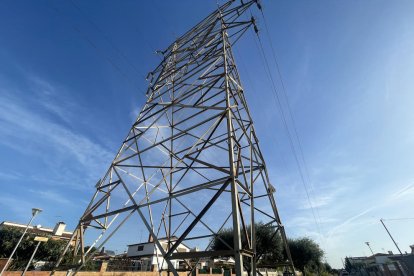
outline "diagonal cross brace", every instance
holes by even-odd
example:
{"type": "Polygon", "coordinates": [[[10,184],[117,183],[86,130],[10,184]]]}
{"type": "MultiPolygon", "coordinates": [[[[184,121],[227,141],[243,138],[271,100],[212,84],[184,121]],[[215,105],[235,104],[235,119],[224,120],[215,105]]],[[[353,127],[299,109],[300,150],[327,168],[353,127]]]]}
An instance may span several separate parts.
{"type": "Polygon", "coordinates": [[[228,179],[217,192],[207,204],[193,221],[174,244],[166,254],[165,257],[166,259],[170,257],[172,254],[182,242],[191,231],[204,215],[210,208],[212,205],[218,198],[227,187],[230,182],[230,179],[228,179]]]}

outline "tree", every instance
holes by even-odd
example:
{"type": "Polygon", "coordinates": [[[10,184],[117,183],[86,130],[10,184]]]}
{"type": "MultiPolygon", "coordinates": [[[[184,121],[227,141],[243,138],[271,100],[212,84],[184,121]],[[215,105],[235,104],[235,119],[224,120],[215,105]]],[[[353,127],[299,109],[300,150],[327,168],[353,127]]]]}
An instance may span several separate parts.
{"type": "Polygon", "coordinates": [[[326,262],[322,265],[324,266],[324,270],[329,273],[333,273],[333,270],[330,264],[326,262]]]}
{"type": "MultiPolygon", "coordinates": [[[[279,234],[276,233],[274,227],[259,223],[255,225],[256,235],[256,252],[259,259],[257,264],[268,265],[275,265],[276,263],[280,263],[284,261],[283,246],[282,240],[279,234]]],[[[218,236],[213,238],[211,242],[210,250],[226,250],[231,249],[227,246],[233,247],[233,237],[234,237],[232,228],[226,228],[219,232],[218,236]]],[[[243,232],[242,233],[242,242],[243,246],[247,246],[247,241],[243,232]]],[[[246,228],[250,229],[250,225],[246,228]]]]}
{"type": "Polygon", "coordinates": [[[325,267],[322,263],[322,258],[324,254],[323,250],[319,246],[316,242],[309,238],[305,237],[306,238],[290,239],[289,238],[288,243],[294,264],[296,268],[301,270],[305,275],[306,271],[311,272],[318,272],[325,267]]]}
{"type": "MultiPolygon", "coordinates": [[[[294,265],[298,269],[305,275],[314,272],[322,273],[323,272],[328,273],[332,270],[328,263],[322,263],[323,251],[316,242],[309,238],[305,237],[306,238],[289,239],[288,242],[294,265]]],[[[256,224],[256,230],[257,242],[256,251],[259,265],[271,265],[276,266],[276,264],[286,262],[287,258],[280,235],[277,234],[272,226],[268,226],[263,224],[256,224]]],[[[210,249],[213,250],[229,250],[228,246],[233,247],[233,231],[230,227],[219,232],[218,236],[212,239],[210,249]]],[[[242,242],[244,246],[248,243],[247,242],[242,232],[242,242]]]]}
{"type": "MultiPolygon", "coordinates": [[[[35,248],[37,243],[34,239],[35,235],[31,233],[26,233],[25,237],[20,244],[14,256],[13,255],[14,260],[11,265],[10,269],[21,269],[25,267],[31,256],[35,248]]],[[[49,239],[47,242],[42,242],[34,258],[34,261],[39,260],[50,262],[55,262],[60,255],[67,243],[66,241],[49,239]]],[[[0,230],[0,257],[4,258],[8,258],[16,245],[21,236],[23,231],[8,227],[4,227],[4,228],[0,230]]]]}
{"type": "Polygon", "coordinates": [[[261,224],[256,224],[256,250],[258,258],[258,265],[274,265],[277,263],[283,263],[286,259],[283,253],[284,249],[282,239],[280,235],[276,233],[274,227],[268,226],[261,224]]]}

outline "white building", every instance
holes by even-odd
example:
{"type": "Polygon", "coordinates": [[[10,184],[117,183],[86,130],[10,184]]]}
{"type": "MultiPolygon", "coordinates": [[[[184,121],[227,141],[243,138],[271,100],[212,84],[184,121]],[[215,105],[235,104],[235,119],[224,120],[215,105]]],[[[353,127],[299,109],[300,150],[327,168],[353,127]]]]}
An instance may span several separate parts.
{"type": "MultiPolygon", "coordinates": [[[[66,225],[64,222],[58,222],[55,226],[54,228],[43,227],[39,225],[37,226],[31,226],[33,225],[28,226],[28,228],[27,232],[30,233],[37,235],[47,236],[51,236],[51,239],[70,240],[71,236],[72,236],[72,232],[68,231],[65,231],[66,225]]],[[[0,230],[9,228],[10,229],[14,229],[18,230],[23,231],[26,229],[27,225],[25,224],[4,221],[0,223],[0,230]]]]}
{"type": "MultiPolygon", "coordinates": [[[[154,271],[163,270],[167,270],[168,266],[161,253],[156,246],[154,242],[149,242],[145,243],[141,243],[128,245],[127,257],[133,259],[141,261],[136,265],[140,266],[139,269],[143,271],[149,271],[156,270],[154,271]]],[[[184,260],[178,260],[171,260],[174,268],[178,269],[181,267],[185,266],[184,260]]],[[[190,252],[190,248],[187,246],[181,243],[174,252],[190,252]]],[[[167,251],[168,243],[168,239],[164,238],[158,239],[165,252],[167,251]]],[[[176,236],[171,238],[172,241],[177,240],[176,236]]]]}

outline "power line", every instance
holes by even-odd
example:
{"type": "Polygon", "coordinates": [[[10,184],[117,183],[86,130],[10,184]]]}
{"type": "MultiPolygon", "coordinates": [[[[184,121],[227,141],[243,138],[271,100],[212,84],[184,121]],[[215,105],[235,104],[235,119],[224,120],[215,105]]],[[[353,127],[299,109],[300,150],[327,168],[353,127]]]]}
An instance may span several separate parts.
{"type": "Polygon", "coordinates": [[[299,137],[295,121],[292,110],[291,110],[289,98],[287,96],[286,90],[282,75],[281,74],[279,63],[278,63],[276,55],[268,28],[267,22],[264,16],[263,9],[261,11],[268,39],[269,40],[272,52],[272,56],[276,66],[278,75],[281,83],[283,95],[287,104],[287,108],[288,110],[289,116],[292,121],[293,132],[298,143],[299,153],[300,151],[300,156],[305,167],[305,172],[309,181],[310,181],[309,173],[308,172],[307,163],[304,157],[304,155],[301,140],[299,137]]]}
{"type": "MultiPolygon", "coordinates": [[[[255,87],[246,67],[242,59],[242,55],[240,55],[236,48],[232,49],[235,51],[238,57],[237,59],[239,62],[242,69],[246,76],[246,79],[253,91],[258,91],[255,87]]],[[[285,170],[286,172],[287,170],[286,161],[283,154],[281,152],[280,154],[282,161],[282,165],[285,170]]],[[[276,139],[275,138],[275,142],[278,146],[280,149],[279,145],[279,141],[276,139]]]]}
{"type": "Polygon", "coordinates": [[[382,219],[384,221],[393,221],[408,220],[414,220],[414,217],[409,217],[405,218],[396,218],[382,219]]]}
{"type": "Polygon", "coordinates": [[[279,94],[277,91],[275,83],[271,73],[270,67],[268,62],[266,56],[261,40],[258,34],[257,35],[260,47],[258,47],[257,43],[254,39],[256,45],[259,49],[261,55],[262,61],[266,65],[264,66],[268,77],[271,82],[273,95],[275,102],[279,108],[278,108],[281,119],[282,119],[283,125],[287,134],[290,146],[296,162],[300,176],[312,213],[313,217],[319,233],[322,238],[322,236],[319,224],[316,218],[315,211],[312,203],[310,198],[310,194],[307,186],[302,168],[293,142],[292,135],[289,129],[283,109],[279,94]]]}
{"type": "MultiPolygon", "coordinates": [[[[107,62],[123,77],[135,88],[139,90],[141,93],[146,94],[146,93],[142,88],[138,87],[132,79],[114,62],[112,58],[98,47],[89,37],[76,26],[72,23],[71,26],[75,32],[77,32],[81,38],[87,42],[98,54],[101,58],[107,62]]],[[[66,16],[66,15],[54,6],[50,5],[51,8],[56,12],[61,15],[66,16]]]]}
{"type": "Polygon", "coordinates": [[[78,10],[81,15],[85,17],[85,18],[97,31],[101,33],[104,38],[118,54],[118,55],[122,57],[129,66],[139,75],[144,79],[145,79],[145,77],[130,60],[125,54],[123,51],[121,51],[102,29],[86,14],[74,0],[70,0],[70,3],[78,10]]]}
{"type": "MultiPolygon", "coordinates": [[[[299,137],[297,129],[296,124],[290,104],[290,102],[286,92],[285,84],[284,83],[276,53],[270,33],[265,15],[263,9],[260,9],[264,23],[267,36],[270,46],[274,63],[275,63],[277,71],[280,81],[282,89],[283,95],[287,104],[287,108],[289,116],[292,122],[293,132],[297,141],[300,155],[302,161],[304,166],[304,170],[309,184],[311,188],[311,192],[315,198],[314,190],[315,192],[315,188],[311,179],[310,176],[307,163],[304,154],[301,140],[299,137]]],[[[321,220],[320,214],[318,208],[314,208],[316,209],[316,213],[318,217],[320,224],[321,220]]],[[[325,246],[326,248],[326,243],[325,246]]]]}
{"type": "MultiPolygon", "coordinates": [[[[167,22],[167,21],[166,17],[162,16],[158,16],[158,20],[159,18],[169,30],[174,40],[176,40],[177,36],[173,29],[172,24],[168,24],[171,22],[167,22]]],[[[156,9],[155,11],[157,14],[160,9],[161,11],[161,9],[157,3],[157,1],[153,1],[152,3],[153,3],[156,9]]],[[[152,6],[151,6],[151,7],[155,8],[152,6]]]]}
{"type": "MultiPolygon", "coordinates": [[[[296,162],[301,180],[308,200],[309,206],[311,209],[313,218],[315,222],[321,240],[324,244],[326,248],[325,242],[322,238],[322,234],[320,224],[315,214],[315,209],[312,204],[310,192],[307,186],[305,179],[304,173],[297,154],[296,149],[293,142],[292,135],[289,129],[283,109],[281,100],[274,81],[270,68],[268,60],[267,60],[263,45],[259,35],[255,29],[257,37],[259,41],[260,47],[258,47],[257,43],[254,39],[256,46],[260,49],[262,61],[265,65],[265,69],[268,76],[272,84],[273,91],[273,96],[275,101],[279,108],[279,114],[281,118],[288,137],[290,146],[296,162]]],[[[291,115],[291,119],[293,119],[291,111],[289,107],[289,114],[291,115]]],[[[296,136],[298,140],[297,130],[294,127],[296,136]]],[[[283,93],[287,100],[286,92],[283,93]]],[[[281,77],[280,70],[278,70],[280,78],[281,77]]],[[[301,151],[302,157],[303,159],[303,151],[301,151]]],[[[320,220],[319,212],[318,214],[319,220],[320,220]]],[[[309,180],[309,174],[308,177],[309,180]]]]}
{"type": "MultiPolygon", "coordinates": [[[[162,59],[155,49],[157,49],[154,45],[147,40],[144,40],[145,43],[150,52],[155,54],[161,61],[162,59]]],[[[145,36],[141,30],[137,27],[134,28],[136,32],[137,32],[140,37],[145,37],[145,36]]]]}

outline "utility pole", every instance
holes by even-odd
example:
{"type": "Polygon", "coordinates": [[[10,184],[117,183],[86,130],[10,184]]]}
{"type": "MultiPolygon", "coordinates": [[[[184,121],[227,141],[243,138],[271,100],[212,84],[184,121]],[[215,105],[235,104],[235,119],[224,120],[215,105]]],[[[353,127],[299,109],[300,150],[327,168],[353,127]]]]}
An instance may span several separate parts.
{"type": "Polygon", "coordinates": [[[403,255],[402,252],[398,246],[396,242],[389,231],[385,224],[384,225],[383,219],[380,219],[380,221],[390,237],[393,242],[397,248],[401,255],[403,255]]]}

